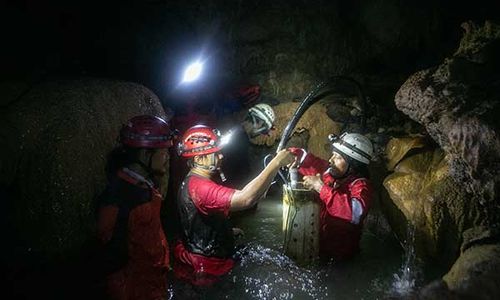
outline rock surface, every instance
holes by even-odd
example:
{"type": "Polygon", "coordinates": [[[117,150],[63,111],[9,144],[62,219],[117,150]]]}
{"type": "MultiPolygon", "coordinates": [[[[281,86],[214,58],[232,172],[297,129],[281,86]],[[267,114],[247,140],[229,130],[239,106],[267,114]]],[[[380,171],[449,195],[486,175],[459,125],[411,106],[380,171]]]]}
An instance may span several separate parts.
{"type": "Polygon", "coordinates": [[[424,126],[431,137],[441,149],[414,155],[403,160],[395,168],[395,173],[386,178],[385,184],[395,204],[409,222],[417,225],[417,243],[420,236],[422,249],[432,257],[452,263],[458,257],[451,269],[443,278],[446,289],[427,287],[422,290],[425,299],[440,298],[445,289],[448,297],[455,299],[497,299],[500,295],[498,276],[499,268],[499,241],[497,231],[500,221],[499,191],[500,187],[500,120],[497,115],[500,110],[500,98],[498,92],[500,88],[500,26],[487,21],[481,27],[470,22],[462,24],[465,34],[457,51],[437,67],[421,71],[413,75],[402,85],[395,98],[397,108],[424,126]]]}
{"type": "Polygon", "coordinates": [[[6,210],[2,214],[2,228],[8,238],[8,246],[3,250],[21,256],[25,254],[33,255],[43,258],[49,258],[68,251],[77,249],[92,233],[94,221],[94,199],[101,191],[106,183],[105,167],[107,155],[116,144],[118,134],[121,127],[131,116],[142,114],[149,114],[165,117],[164,111],[158,99],[150,90],[138,84],[107,80],[85,79],[79,80],[54,81],[39,84],[33,87],[1,111],[2,125],[0,129],[2,144],[0,167],[0,186],[7,191],[9,196],[3,204],[6,210]]]}
{"type": "Polygon", "coordinates": [[[462,24],[466,31],[459,48],[452,57],[448,58],[438,67],[418,72],[410,77],[396,94],[395,101],[398,108],[414,120],[424,125],[431,136],[449,156],[451,176],[459,183],[465,185],[485,207],[489,213],[489,220],[492,224],[500,222],[498,199],[498,192],[500,188],[500,139],[498,135],[500,120],[497,116],[500,106],[499,90],[500,86],[500,56],[500,26],[487,22],[480,29],[471,23],[462,24]]]}

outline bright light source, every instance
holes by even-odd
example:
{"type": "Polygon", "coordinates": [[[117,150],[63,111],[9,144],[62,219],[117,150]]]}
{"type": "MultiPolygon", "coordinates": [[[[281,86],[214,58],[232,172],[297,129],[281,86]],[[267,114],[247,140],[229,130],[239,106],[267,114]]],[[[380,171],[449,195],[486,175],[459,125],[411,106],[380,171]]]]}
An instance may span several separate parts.
{"type": "Polygon", "coordinates": [[[201,62],[197,61],[198,62],[193,63],[187,67],[184,73],[183,79],[182,82],[190,82],[195,80],[200,76],[202,69],[203,65],[201,62]]]}
{"type": "Polygon", "coordinates": [[[228,131],[227,133],[223,135],[220,139],[220,144],[219,144],[221,147],[226,145],[230,142],[232,134],[232,131],[228,131]]]}

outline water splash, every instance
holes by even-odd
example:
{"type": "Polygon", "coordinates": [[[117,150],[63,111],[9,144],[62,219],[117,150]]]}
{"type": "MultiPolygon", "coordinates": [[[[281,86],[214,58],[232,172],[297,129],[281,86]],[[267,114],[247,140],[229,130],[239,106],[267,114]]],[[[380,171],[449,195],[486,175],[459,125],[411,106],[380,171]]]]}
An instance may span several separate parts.
{"type": "Polygon", "coordinates": [[[408,296],[414,291],[417,286],[417,283],[420,277],[421,270],[417,264],[415,249],[415,238],[416,226],[415,226],[409,222],[407,228],[407,239],[403,242],[403,247],[405,251],[403,263],[398,273],[393,274],[393,280],[392,285],[389,291],[389,295],[396,297],[408,296]]]}
{"type": "Polygon", "coordinates": [[[227,299],[231,299],[245,294],[246,299],[278,299],[282,300],[291,299],[332,299],[328,297],[328,288],[321,284],[322,280],[320,272],[299,267],[291,259],[277,251],[258,244],[251,243],[241,251],[242,257],[240,263],[230,274],[232,283],[229,296],[227,288],[223,295],[227,299]]]}

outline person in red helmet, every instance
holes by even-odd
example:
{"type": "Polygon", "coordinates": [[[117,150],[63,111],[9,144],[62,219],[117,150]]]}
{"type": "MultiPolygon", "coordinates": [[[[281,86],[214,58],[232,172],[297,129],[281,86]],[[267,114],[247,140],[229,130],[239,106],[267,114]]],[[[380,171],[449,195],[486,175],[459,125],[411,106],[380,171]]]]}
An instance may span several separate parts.
{"type": "Polygon", "coordinates": [[[98,237],[102,244],[102,267],[106,274],[106,288],[109,299],[135,299],[148,300],[165,299],[167,292],[167,273],[169,266],[169,250],[160,219],[160,209],[162,200],[160,179],[167,173],[168,150],[173,144],[173,135],[167,122],[158,117],[146,115],[132,117],[122,128],[120,134],[120,146],[113,151],[113,159],[109,161],[109,183],[99,199],[98,218],[98,237]]]}
{"type": "Polygon", "coordinates": [[[201,125],[189,128],[184,134],[178,148],[180,154],[185,158],[189,158],[190,171],[185,178],[180,188],[177,201],[182,228],[180,241],[174,246],[174,274],[179,278],[196,286],[209,286],[218,281],[219,277],[229,272],[234,264],[233,255],[235,250],[233,230],[228,218],[231,212],[244,210],[253,206],[265,193],[280,168],[294,162],[294,156],[287,150],[280,151],[263,171],[241,190],[229,188],[216,183],[216,175],[223,177],[220,168],[223,157],[220,151],[227,142],[228,136],[221,136],[218,130],[201,125]]]}
{"type": "Polygon", "coordinates": [[[359,244],[361,236],[363,222],[371,204],[373,191],[369,180],[368,165],[373,155],[373,146],[369,139],[358,133],[345,133],[338,137],[334,135],[329,136],[332,148],[332,155],[328,161],[323,160],[299,148],[292,148],[288,149],[297,157],[295,164],[299,166],[298,171],[303,177],[305,187],[317,192],[323,205],[320,217],[321,226],[320,233],[320,255],[322,259],[346,260],[354,256],[359,250],[359,244]]]}

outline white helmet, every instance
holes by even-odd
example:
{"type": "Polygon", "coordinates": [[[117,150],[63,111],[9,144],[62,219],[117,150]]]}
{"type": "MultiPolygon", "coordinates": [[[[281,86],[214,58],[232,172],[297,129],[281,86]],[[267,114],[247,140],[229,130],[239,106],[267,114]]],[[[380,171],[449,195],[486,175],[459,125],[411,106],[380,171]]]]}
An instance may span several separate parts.
{"type": "Polygon", "coordinates": [[[335,151],[342,153],[355,160],[365,164],[369,164],[373,156],[373,147],[371,142],[368,138],[363,135],[355,133],[343,133],[340,137],[333,134],[330,134],[328,137],[335,151]]]}
{"type": "Polygon", "coordinates": [[[249,115],[253,118],[251,119],[257,118],[263,121],[266,127],[265,129],[268,131],[272,128],[275,120],[275,114],[271,106],[267,104],[261,103],[254,106],[249,109],[249,115]]]}

